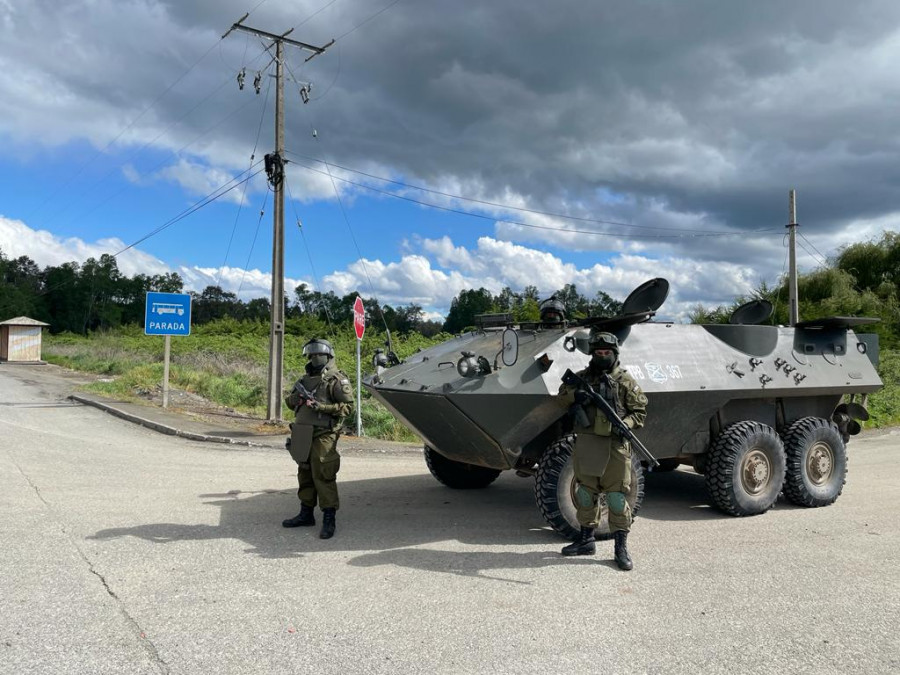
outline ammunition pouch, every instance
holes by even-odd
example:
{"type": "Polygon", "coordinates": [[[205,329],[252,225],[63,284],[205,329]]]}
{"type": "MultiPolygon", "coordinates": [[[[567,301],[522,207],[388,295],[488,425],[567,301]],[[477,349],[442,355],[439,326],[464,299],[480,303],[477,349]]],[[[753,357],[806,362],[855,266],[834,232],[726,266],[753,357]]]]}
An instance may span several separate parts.
{"type": "Polygon", "coordinates": [[[593,433],[598,436],[609,437],[612,433],[612,425],[610,421],[602,412],[598,411],[596,415],[593,427],[593,433]]]}

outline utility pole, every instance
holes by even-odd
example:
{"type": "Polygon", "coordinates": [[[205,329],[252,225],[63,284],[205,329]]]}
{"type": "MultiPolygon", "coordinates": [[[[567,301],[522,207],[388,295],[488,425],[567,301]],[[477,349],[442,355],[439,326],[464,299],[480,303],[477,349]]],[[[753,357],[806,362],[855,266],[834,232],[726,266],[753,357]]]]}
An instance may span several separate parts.
{"type": "Polygon", "coordinates": [[[799,320],[798,299],[798,291],[796,257],[796,229],[799,225],[796,221],[796,191],[792,189],[789,193],[789,224],[786,226],[789,230],[789,325],[794,327],[799,320]]]}
{"type": "MultiPolygon", "coordinates": [[[[333,44],[333,40],[321,48],[299,41],[287,39],[293,28],[279,35],[242,25],[249,12],[240,19],[223,35],[223,39],[234,30],[244,31],[275,43],[276,83],[275,126],[275,152],[265,157],[266,171],[274,192],[270,339],[267,384],[267,420],[271,422],[281,421],[283,381],[284,326],[284,183],[285,178],[284,141],[284,43],[312,53],[306,61],[322,53],[333,44]]],[[[243,83],[243,70],[238,82],[243,83]]]]}

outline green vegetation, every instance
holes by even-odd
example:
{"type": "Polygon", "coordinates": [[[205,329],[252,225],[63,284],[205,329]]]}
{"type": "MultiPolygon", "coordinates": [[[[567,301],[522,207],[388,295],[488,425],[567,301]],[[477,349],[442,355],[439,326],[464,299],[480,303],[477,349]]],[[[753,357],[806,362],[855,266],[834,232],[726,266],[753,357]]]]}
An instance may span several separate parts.
{"type": "Polygon", "coordinates": [[[885,387],[880,391],[870,395],[868,399],[868,409],[872,419],[865,425],[879,427],[894,426],[900,424],[900,351],[882,351],[878,370],[885,387]]]}
{"type": "MultiPolygon", "coordinates": [[[[265,415],[269,327],[262,322],[222,319],[195,327],[191,336],[171,339],[170,386],[199,395],[218,404],[259,417],[265,415]]],[[[126,326],[85,336],[68,333],[45,336],[44,356],[50,363],[110,377],[88,385],[90,390],[117,398],[136,399],[160,386],[163,374],[163,338],[144,335],[138,326],[126,326]]],[[[339,331],[311,317],[289,320],[286,325],[284,384],[289,387],[301,374],[305,361],[302,355],[302,346],[310,337],[323,336],[331,340],[337,352],[336,361],[356,387],[355,354],[355,336],[349,324],[339,331]]],[[[414,441],[417,437],[363,389],[362,412],[363,428],[367,435],[390,440],[414,441]]],[[[449,337],[443,334],[430,338],[413,333],[394,337],[392,344],[400,359],[449,337]]],[[[374,350],[384,345],[386,333],[369,327],[361,344],[362,369],[364,373],[369,370],[374,350]]]]}

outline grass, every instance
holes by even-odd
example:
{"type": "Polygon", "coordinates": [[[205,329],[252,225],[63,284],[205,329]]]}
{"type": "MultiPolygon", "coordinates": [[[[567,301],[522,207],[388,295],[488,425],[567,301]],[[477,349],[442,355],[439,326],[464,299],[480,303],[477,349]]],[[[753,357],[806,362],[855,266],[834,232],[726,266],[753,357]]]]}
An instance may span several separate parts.
{"type": "MultiPolygon", "coordinates": [[[[191,337],[172,339],[169,386],[196,394],[210,401],[256,417],[264,417],[266,412],[269,329],[261,324],[225,320],[196,327],[191,337]]],[[[140,328],[130,326],[85,336],[69,334],[47,335],[44,340],[44,357],[49,363],[108,377],[85,386],[89,390],[106,396],[127,400],[137,400],[161,386],[163,375],[163,339],[144,335],[140,328]]],[[[392,441],[414,441],[419,438],[363,389],[362,422],[365,435],[392,441]]],[[[287,388],[300,377],[305,361],[302,355],[302,346],[309,338],[295,335],[285,338],[284,383],[287,388]]],[[[351,333],[348,341],[329,337],[336,346],[338,366],[350,377],[355,393],[355,338],[351,333]]],[[[394,348],[402,358],[438,340],[427,341],[417,334],[409,339],[394,338],[394,348]]],[[[384,337],[372,330],[369,342],[363,341],[362,359],[364,372],[375,348],[381,346],[384,337]]],[[[355,414],[346,424],[355,428],[355,414]]],[[[286,418],[291,415],[286,406],[283,411],[286,418]]]]}

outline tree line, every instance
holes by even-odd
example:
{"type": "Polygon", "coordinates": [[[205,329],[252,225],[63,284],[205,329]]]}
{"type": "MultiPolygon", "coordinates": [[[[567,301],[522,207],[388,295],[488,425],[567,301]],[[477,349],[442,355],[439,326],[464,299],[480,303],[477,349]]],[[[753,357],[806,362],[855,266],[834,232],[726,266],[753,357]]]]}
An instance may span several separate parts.
{"type": "MultiPolygon", "coordinates": [[[[184,293],[184,281],[177,272],[157,275],[137,274],[130,277],[120,271],[115,256],[105,255],[81,263],[71,262],[42,268],[26,255],[10,259],[0,248],[0,320],[24,315],[49,323],[51,333],[69,332],[80,334],[127,325],[142,325],[145,312],[145,296],[148,291],[184,293]]],[[[398,334],[417,333],[430,338],[442,332],[457,333],[476,324],[476,315],[484,313],[508,313],[517,321],[538,321],[540,297],[537,287],[529,286],[519,293],[507,287],[495,295],[484,288],[463,290],[453,299],[446,321],[427,320],[422,306],[414,303],[397,306],[382,304],[375,298],[362,298],[369,321],[398,334]]],[[[226,318],[242,321],[269,321],[271,308],[270,298],[254,298],[246,301],[217,285],[210,285],[199,292],[192,291],[192,323],[199,325],[226,318]]],[[[331,291],[323,292],[312,290],[304,283],[295,288],[293,296],[285,296],[285,319],[314,317],[325,324],[344,325],[352,320],[356,292],[340,296],[331,291]]],[[[574,284],[568,284],[553,294],[564,303],[570,316],[575,317],[615,312],[622,305],[601,291],[592,298],[581,295],[574,284]]]]}
{"type": "MultiPolygon", "coordinates": [[[[845,246],[823,267],[798,277],[798,306],[800,320],[806,320],[830,316],[866,316],[882,319],[879,323],[865,328],[865,332],[878,332],[882,347],[893,349],[900,347],[900,233],[886,231],[877,239],[845,246]]],[[[737,298],[732,304],[712,308],[699,305],[690,313],[692,323],[727,323],[733,311],[743,303],[756,299],[766,300],[773,305],[774,311],[770,323],[785,325],[789,323],[789,296],[788,281],[785,276],[774,287],[762,281],[749,295],[737,298]]]]}
{"type": "MultiPolygon", "coordinates": [[[[113,255],[41,268],[27,256],[10,259],[0,249],[0,320],[25,315],[47,322],[53,334],[66,331],[81,334],[143,322],[147,291],[183,293],[184,281],[177,273],[127,276],[120,271],[113,255]]],[[[878,239],[844,247],[823,267],[798,278],[801,319],[835,315],[880,317],[883,321],[875,327],[885,347],[896,348],[900,340],[900,233],[886,232],[878,239]]],[[[495,294],[484,288],[462,290],[453,299],[445,321],[426,320],[422,306],[414,303],[394,307],[372,298],[363,298],[369,322],[395,333],[417,333],[430,338],[441,332],[459,333],[475,325],[477,314],[504,313],[516,322],[539,321],[541,300],[554,296],[564,305],[569,320],[593,316],[612,316],[620,312],[622,303],[602,291],[588,297],[579,292],[575,284],[569,284],[543,297],[534,285],[517,292],[508,287],[495,294]]],[[[215,284],[199,292],[192,292],[192,320],[196,325],[227,318],[243,321],[269,321],[271,300],[259,297],[246,301],[215,284]]],[[[313,290],[301,283],[285,301],[286,319],[312,317],[327,324],[344,325],[351,321],[357,292],[344,295],[313,290]]],[[[693,323],[726,323],[736,307],[751,299],[766,299],[774,305],[773,323],[788,324],[788,280],[782,277],[774,287],[762,281],[748,296],[736,298],[731,305],[715,307],[696,306],[689,316],[693,323]]]]}

